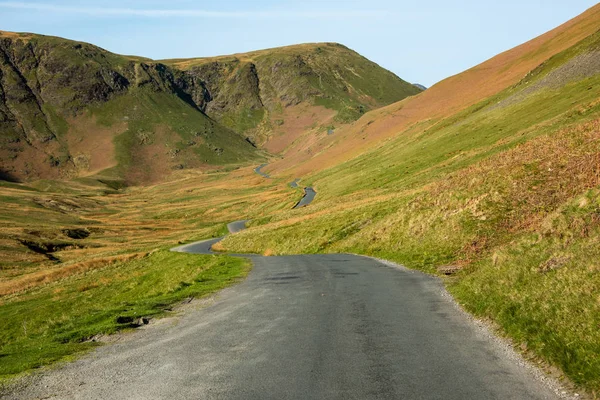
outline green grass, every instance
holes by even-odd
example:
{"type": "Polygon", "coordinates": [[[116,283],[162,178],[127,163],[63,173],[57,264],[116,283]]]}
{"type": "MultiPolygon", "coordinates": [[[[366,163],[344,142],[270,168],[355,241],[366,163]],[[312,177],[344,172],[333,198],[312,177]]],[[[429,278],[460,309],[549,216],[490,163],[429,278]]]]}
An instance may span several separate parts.
{"type": "Polygon", "coordinates": [[[164,168],[181,165],[185,168],[196,167],[202,164],[223,165],[241,163],[254,159],[260,159],[255,149],[238,134],[216,123],[175,95],[143,88],[139,88],[91,109],[91,114],[96,117],[99,123],[109,126],[124,120],[128,121],[128,130],[115,138],[117,162],[116,176],[124,176],[133,168],[146,172],[147,178],[152,179],[150,167],[143,171],[147,163],[152,162],[141,157],[145,147],[161,144],[164,148],[157,150],[165,153],[170,149],[172,154],[168,162],[172,164],[164,168]],[[166,137],[157,137],[156,130],[161,126],[166,128],[171,134],[166,137]]]}
{"type": "Polygon", "coordinates": [[[244,132],[256,128],[264,118],[265,114],[265,109],[258,109],[244,108],[236,112],[224,113],[220,118],[221,123],[237,132],[244,132]]]}
{"type": "Polygon", "coordinates": [[[595,88],[600,85],[600,75],[568,82],[559,87],[542,88],[521,98],[513,96],[535,84],[552,70],[595,46],[598,34],[552,59],[520,84],[441,121],[415,125],[373,150],[342,164],[303,178],[303,183],[314,186],[319,195],[309,208],[277,212],[259,219],[248,230],[226,238],[222,245],[229,251],[282,254],[329,252],[350,252],[383,257],[433,274],[440,265],[456,264],[465,268],[450,287],[457,299],[476,315],[497,321],[509,336],[546,362],[559,367],[573,382],[591,391],[600,391],[599,306],[600,281],[597,264],[600,232],[600,208],[598,204],[598,171],[600,104],[595,88]]]}
{"type": "Polygon", "coordinates": [[[598,296],[600,292],[600,252],[598,214],[600,210],[599,193],[596,189],[582,196],[590,202],[582,207],[580,201],[568,204],[546,221],[555,227],[544,232],[528,233],[515,237],[512,242],[496,249],[493,256],[486,257],[471,267],[464,277],[450,286],[451,292],[474,314],[495,320],[518,343],[522,343],[530,350],[557,365],[576,383],[594,389],[600,388],[600,302],[598,296]]]}
{"type": "Polygon", "coordinates": [[[0,333],[0,380],[10,378],[23,372],[49,364],[89,349],[97,345],[86,340],[97,334],[108,334],[129,328],[129,324],[116,322],[118,317],[155,317],[163,315],[172,305],[186,298],[205,296],[229,285],[246,275],[249,269],[249,263],[242,259],[219,256],[208,256],[173,253],[163,249],[140,259],[113,265],[53,283],[17,296],[3,299],[0,308],[0,317],[3,327],[0,333]]]}

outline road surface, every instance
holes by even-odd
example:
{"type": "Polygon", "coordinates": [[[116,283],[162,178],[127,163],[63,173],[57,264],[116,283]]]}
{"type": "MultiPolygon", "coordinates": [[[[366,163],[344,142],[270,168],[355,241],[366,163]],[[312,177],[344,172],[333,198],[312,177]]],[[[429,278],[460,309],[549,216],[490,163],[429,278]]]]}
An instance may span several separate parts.
{"type": "MultiPolygon", "coordinates": [[[[310,204],[314,200],[316,193],[312,187],[305,187],[304,190],[305,193],[303,197],[293,208],[294,209],[304,207],[310,204]]],[[[271,178],[269,174],[262,172],[262,168],[263,168],[269,164],[262,164],[255,168],[254,172],[260,175],[265,178],[269,179],[271,178]]],[[[298,183],[299,179],[296,179],[289,184],[293,188],[298,187],[298,183]]]]}
{"type": "MultiPolygon", "coordinates": [[[[245,281],[220,293],[201,308],[189,309],[179,317],[152,323],[125,337],[118,343],[99,348],[91,354],[58,370],[35,376],[27,387],[7,399],[316,399],[519,399],[555,399],[554,393],[537,379],[528,368],[521,365],[514,353],[479,328],[454,305],[439,280],[421,273],[393,267],[366,257],[339,254],[274,257],[251,257],[255,267],[245,281]]],[[[179,251],[207,252],[215,239],[184,247],[179,251]]]]}
{"type": "Polygon", "coordinates": [[[265,178],[269,179],[270,177],[270,175],[268,173],[262,172],[262,168],[263,168],[269,164],[261,164],[261,165],[257,167],[253,170],[258,174],[265,178]]]}
{"type": "Polygon", "coordinates": [[[305,193],[301,200],[293,207],[295,209],[307,206],[308,205],[313,201],[316,195],[316,193],[312,187],[305,187],[304,190],[305,193]]]}

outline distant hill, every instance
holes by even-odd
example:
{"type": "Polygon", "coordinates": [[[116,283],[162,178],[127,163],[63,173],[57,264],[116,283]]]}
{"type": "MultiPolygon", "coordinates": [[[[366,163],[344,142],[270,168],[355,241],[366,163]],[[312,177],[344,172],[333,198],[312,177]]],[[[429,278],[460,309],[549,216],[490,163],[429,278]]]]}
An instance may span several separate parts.
{"type": "Polygon", "coordinates": [[[415,83],[412,85],[423,91],[427,89],[428,88],[423,85],[416,83],[415,83]]]}
{"type": "Polygon", "coordinates": [[[130,184],[156,181],[173,169],[241,162],[257,157],[256,149],[242,137],[211,119],[202,112],[203,104],[193,101],[208,95],[202,83],[191,80],[180,71],[142,58],[120,56],[89,44],[47,36],[1,32],[0,37],[0,171],[5,180],[20,180],[68,178],[103,173],[105,179],[118,179],[130,184]]]}
{"type": "Polygon", "coordinates": [[[182,70],[193,79],[203,81],[211,96],[204,99],[206,112],[222,124],[251,137],[260,144],[270,141],[272,134],[286,135],[280,146],[273,146],[269,149],[279,153],[297,137],[291,131],[299,133],[312,124],[336,124],[352,122],[368,111],[387,105],[420,92],[421,90],[346,47],[336,43],[316,43],[289,46],[226,56],[193,59],[163,60],[165,64],[182,70]],[[301,115],[305,117],[300,125],[294,121],[301,115]]]}
{"type": "Polygon", "coordinates": [[[105,179],[123,180],[127,184],[153,182],[175,169],[244,162],[260,156],[255,144],[265,142],[274,128],[285,125],[287,108],[304,104],[310,107],[319,107],[322,116],[330,109],[338,120],[352,121],[367,111],[419,92],[416,88],[343,46],[335,44],[303,45],[226,57],[158,62],[139,57],[117,55],[90,44],[41,35],[0,32],[0,178],[17,181],[44,178],[70,178],[101,173],[105,179]]]}

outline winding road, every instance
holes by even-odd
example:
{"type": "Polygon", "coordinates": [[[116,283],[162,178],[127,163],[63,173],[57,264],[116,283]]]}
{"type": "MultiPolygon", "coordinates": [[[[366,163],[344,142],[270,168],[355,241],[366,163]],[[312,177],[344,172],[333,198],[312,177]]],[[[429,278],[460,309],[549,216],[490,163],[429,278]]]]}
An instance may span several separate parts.
{"type": "MultiPolygon", "coordinates": [[[[316,191],[311,187],[304,187],[304,195],[301,199],[292,209],[296,209],[307,206],[313,201],[316,195],[316,191]]],[[[270,179],[271,177],[268,173],[262,172],[262,168],[263,168],[269,164],[262,164],[254,169],[254,172],[260,175],[265,178],[270,179]]],[[[289,183],[290,187],[294,188],[298,188],[299,177],[293,181],[289,183]]]]}
{"type": "Polygon", "coordinates": [[[316,193],[312,187],[305,187],[304,189],[304,193],[305,193],[301,200],[293,207],[295,209],[307,206],[308,205],[313,201],[316,195],[316,193]]]}
{"type": "MultiPolygon", "coordinates": [[[[358,399],[553,399],[558,398],[513,351],[467,317],[453,302],[438,279],[370,258],[346,254],[271,257],[249,256],[255,266],[246,280],[190,307],[178,318],[159,320],[114,344],[99,348],[90,355],[57,370],[36,376],[28,386],[8,399],[358,399]]],[[[175,251],[207,254],[218,238],[178,247],[175,251]]],[[[244,228],[244,220],[228,225],[232,233],[244,228]]]]}
{"type": "Polygon", "coordinates": [[[264,163],[266,164],[262,164],[254,169],[254,172],[260,175],[265,178],[269,179],[271,178],[270,175],[264,172],[262,172],[262,168],[263,168],[269,164],[264,163]]]}

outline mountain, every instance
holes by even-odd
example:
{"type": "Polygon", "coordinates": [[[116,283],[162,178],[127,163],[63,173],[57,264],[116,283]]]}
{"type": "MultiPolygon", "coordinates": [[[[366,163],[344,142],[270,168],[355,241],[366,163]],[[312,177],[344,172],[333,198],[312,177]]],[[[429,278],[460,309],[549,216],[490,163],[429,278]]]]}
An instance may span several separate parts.
{"type": "Polygon", "coordinates": [[[595,6],[575,18],[552,30],[519,46],[515,47],[463,72],[445,79],[417,95],[367,113],[358,120],[343,129],[337,129],[335,137],[320,137],[319,140],[295,144],[289,151],[293,156],[272,164],[266,170],[296,176],[302,176],[332,167],[382,145],[393,138],[401,136],[407,141],[412,128],[437,123],[459,112],[467,109],[519,83],[527,74],[552,57],[574,46],[600,29],[600,6],[595,6]]]}
{"type": "Polygon", "coordinates": [[[117,55],[90,44],[41,35],[0,32],[0,176],[9,180],[55,179],[102,174],[105,179],[125,180],[126,185],[158,181],[171,170],[243,162],[261,157],[255,142],[262,143],[272,130],[285,124],[290,109],[304,105],[334,112],[336,119],[354,120],[367,110],[387,104],[418,92],[396,76],[340,45],[329,44],[296,46],[215,59],[187,60],[157,62],[143,58],[117,55]]]}
{"type": "Polygon", "coordinates": [[[428,88],[423,85],[418,83],[414,83],[413,85],[419,89],[423,91],[427,89],[428,88]]]}
{"type": "Polygon", "coordinates": [[[211,96],[206,99],[206,112],[222,124],[251,137],[256,142],[275,152],[281,152],[311,126],[349,123],[356,120],[366,112],[392,103],[418,93],[422,90],[402,80],[395,75],[344,46],[336,43],[316,43],[290,46],[219,57],[160,61],[181,70],[194,79],[204,82],[211,96]]]}
{"type": "Polygon", "coordinates": [[[310,143],[298,143],[287,156],[262,169],[274,178],[298,179],[318,192],[314,204],[301,210],[285,210],[258,216],[243,216],[254,221],[250,229],[224,239],[220,249],[240,253],[298,254],[305,253],[354,253],[392,260],[409,267],[440,275],[449,270],[457,272],[448,282],[449,290],[466,309],[482,318],[495,321],[522,351],[559,369],[575,383],[597,394],[600,387],[599,333],[598,328],[600,281],[600,137],[600,5],[596,5],[576,18],[543,35],[435,85],[420,94],[373,111],[329,136],[310,143]]]}
{"type": "Polygon", "coordinates": [[[158,180],[172,169],[245,161],[256,157],[256,150],[239,135],[213,121],[202,112],[202,104],[193,101],[207,94],[202,83],[190,79],[181,72],[144,59],[116,55],[92,45],[53,37],[3,32],[0,37],[0,149],[3,177],[15,180],[29,180],[43,178],[70,178],[103,172],[110,178],[123,178],[128,183],[141,183],[158,180]]]}

